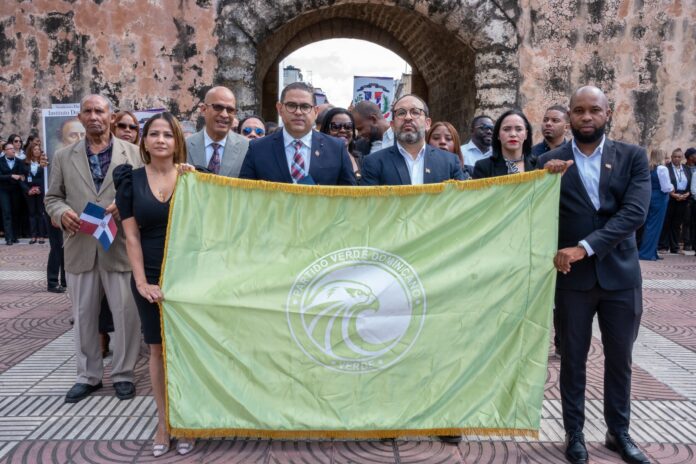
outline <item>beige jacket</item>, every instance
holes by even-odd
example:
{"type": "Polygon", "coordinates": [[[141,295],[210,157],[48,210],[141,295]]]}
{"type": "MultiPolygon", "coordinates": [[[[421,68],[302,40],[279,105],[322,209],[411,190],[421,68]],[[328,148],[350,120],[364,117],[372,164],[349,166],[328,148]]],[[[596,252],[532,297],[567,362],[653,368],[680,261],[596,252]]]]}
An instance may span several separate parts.
{"type": "MultiPolygon", "coordinates": [[[[114,137],[111,162],[101,188],[97,193],[92,177],[86,153],[85,141],[83,140],[59,150],[54,156],[50,167],[49,184],[45,199],[46,211],[55,223],[61,225],[61,217],[66,211],[71,209],[80,215],[89,201],[106,208],[115,200],[115,188],[113,182],[113,169],[122,164],[130,164],[135,168],[143,166],[138,147],[114,137]]],[[[117,221],[118,231],[114,242],[107,253],[95,238],[81,232],[71,236],[64,230],[64,256],[66,272],[77,274],[92,270],[98,255],[99,268],[107,271],[128,272],[130,267],[126,251],[124,234],[120,221],[117,221]]]]}

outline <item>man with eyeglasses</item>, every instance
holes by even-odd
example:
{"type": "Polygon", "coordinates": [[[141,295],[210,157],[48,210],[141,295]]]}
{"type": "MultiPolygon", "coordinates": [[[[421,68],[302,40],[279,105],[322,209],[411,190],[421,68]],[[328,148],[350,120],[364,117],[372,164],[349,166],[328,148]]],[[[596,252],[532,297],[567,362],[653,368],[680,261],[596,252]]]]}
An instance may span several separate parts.
{"type": "Polygon", "coordinates": [[[406,95],[394,102],[391,126],[395,136],[395,144],[367,156],[363,161],[361,185],[367,186],[382,185],[415,185],[441,182],[452,179],[464,180],[470,177],[463,172],[458,159],[454,154],[426,144],[425,135],[431,124],[427,104],[420,98],[415,95],[406,95]]]}
{"type": "Polygon", "coordinates": [[[248,139],[232,131],[237,111],[235,97],[231,90],[221,85],[210,89],[205,96],[204,101],[200,106],[200,111],[205,121],[205,127],[201,130],[186,139],[187,153],[187,162],[196,166],[201,166],[216,174],[228,177],[238,177],[243,160],[249,144],[248,139]]]}
{"type": "Polygon", "coordinates": [[[295,82],[285,87],[281,93],[281,97],[276,106],[283,122],[283,129],[270,135],[250,143],[240,174],[240,178],[309,185],[357,185],[351,161],[343,141],[313,130],[314,125],[318,112],[315,95],[312,87],[302,82],[295,82]]]}
{"type": "Polygon", "coordinates": [[[464,157],[464,164],[468,166],[475,166],[476,162],[490,157],[492,153],[491,148],[494,124],[491,118],[485,115],[479,115],[473,118],[470,128],[471,132],[471,138],[469,142],[461,146],[461,150],[464,157]]]}

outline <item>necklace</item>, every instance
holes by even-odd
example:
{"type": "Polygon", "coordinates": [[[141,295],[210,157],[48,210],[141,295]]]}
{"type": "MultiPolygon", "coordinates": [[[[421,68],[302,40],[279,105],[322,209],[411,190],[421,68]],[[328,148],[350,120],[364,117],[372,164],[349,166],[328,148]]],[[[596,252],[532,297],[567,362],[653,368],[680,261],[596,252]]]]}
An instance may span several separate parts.
{"type": "Polygon", "coordinates": [[[156,189],[156,195],[160,202],[164,202],[166,198],[168,198],[170,194],[169,182],[169,177],[171,177],[172,171],[176,175],[176,170],[162,173],[157,171],[151,168],[149,171],[150,176],[153,186],[153,194],[156,189]]]}

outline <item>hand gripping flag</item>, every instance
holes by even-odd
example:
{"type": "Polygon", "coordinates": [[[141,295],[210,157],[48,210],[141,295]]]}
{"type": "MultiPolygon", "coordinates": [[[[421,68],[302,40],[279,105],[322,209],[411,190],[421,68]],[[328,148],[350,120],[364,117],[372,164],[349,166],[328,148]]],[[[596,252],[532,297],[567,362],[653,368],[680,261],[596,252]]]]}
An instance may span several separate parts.
{"type": "Polygon", "coordinates": [[[114,219],[111,214],[107,214],[105,209],[97,205],[89,202],[80,216],[81,222],[79,231],[93,236],[101,243],[105,251],[108,251],[116,236],[117,232],[117,227],[114,219]]]}

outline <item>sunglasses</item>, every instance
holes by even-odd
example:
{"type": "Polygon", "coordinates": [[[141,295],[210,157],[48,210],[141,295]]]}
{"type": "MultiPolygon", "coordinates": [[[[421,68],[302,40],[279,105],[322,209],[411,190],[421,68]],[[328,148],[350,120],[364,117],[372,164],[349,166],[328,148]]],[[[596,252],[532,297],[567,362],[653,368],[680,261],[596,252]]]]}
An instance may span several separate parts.
{"type": "Polygon", "coordinates": [[[265,130],[261,128],[256,128],[246,127],[242,129],[242,133],[245,135],[249,135],[253,132],[257,135],[262,136],[265,134],[265,130]]]}
{"type": "Polygon", "coordinates": [[[494,126],[490,125],[481,125],[477,128],[483,131],[489,130],[493,130],[494,128],[494,126]]]}
{"type": "Polygon", "coordinates": [[[134,131],[135,130],[139,129],[139,127],[138,125],[123,123],[124,122],[120,122],[115,125],[120,129],[123,130],[129,129],[134,131]]]}
{"type": "Polygon", "coordinates": [[[351,123],[337,123],[331,122],[329,125],[329,129],[337,132],[343,130],[348,131],[352,131],[353,129],[353,124],[351,123]]]}
{"type": "Polygon", "coordinates": [[[213,103],[213,104],[208,105],[212,107],[215,112],[220,113],[225,110],[226,110],[229,115],[233,115],[236,114],[237,110],[235,107],[218,104],[213,103]]]}

